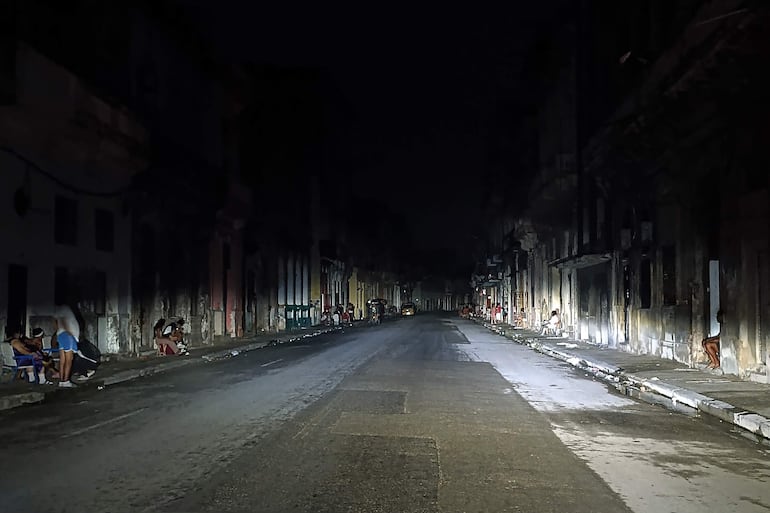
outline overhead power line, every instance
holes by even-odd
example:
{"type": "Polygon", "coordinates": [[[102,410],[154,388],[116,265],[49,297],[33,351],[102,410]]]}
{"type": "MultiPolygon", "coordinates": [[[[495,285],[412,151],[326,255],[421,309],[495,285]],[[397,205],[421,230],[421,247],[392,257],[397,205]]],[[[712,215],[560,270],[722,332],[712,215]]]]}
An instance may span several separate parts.
{"type": "Polygon", "coordinates": [[[54,174],[46,170],[25,156],[13,149],[5,146],[0,146],[0,150],[15,157],[26,164],[27,169],[31,169],[41,174],[62,188],[76,194],[98,197],[115,197],[124,194],[132,187],[128,185],[112,191],[97,191],[85,189],[66,182],[62,180],[54,174]]]}

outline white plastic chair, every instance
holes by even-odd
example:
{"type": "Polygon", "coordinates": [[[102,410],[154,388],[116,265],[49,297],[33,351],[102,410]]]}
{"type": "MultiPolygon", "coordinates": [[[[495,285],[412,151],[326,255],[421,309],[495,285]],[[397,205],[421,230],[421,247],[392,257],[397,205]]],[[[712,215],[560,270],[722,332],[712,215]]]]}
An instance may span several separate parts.
{"type": "Polygon", "coordinates": [[[51,342],[52,336],[46,336],[42,338],[43,346],[43,352],[49,354],[54,361],[59,361],[59,348],[51,348],[51,342]]]}
{"type": "Polygon", "coordinates": [[[19,371],[22,370],[34,369],[33,358],[30,356],[15,357],[12,346],[7,342],[0,342],[0,356],[2,356],[2,370],[8,369],[12,371],[11,377],[9,382],[12,382],[17,376],[19,371]]]}

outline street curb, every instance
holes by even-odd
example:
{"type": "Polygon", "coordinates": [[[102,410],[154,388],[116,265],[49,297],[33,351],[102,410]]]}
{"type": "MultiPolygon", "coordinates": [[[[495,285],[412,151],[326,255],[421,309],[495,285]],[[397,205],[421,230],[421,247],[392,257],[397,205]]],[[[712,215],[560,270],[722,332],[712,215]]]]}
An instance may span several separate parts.
{"type": "Polygon", "coordinates": [[[258,343],[253,343],[237,347],[208,354],[201,357],[202,360],[208,362],[216,361],[232,357],[237,356],[241,353],[244,353],[270,346],[270,342],[260,342],[258,343]]]}
{"type": "Polygon", "coordinates": [[[224,359],[236,356],[240,354],[266,347],[275,346],[298,341],[338,331],[344,331],[344,327],[332,327],[313,332],[299,335],[293,335],[280,337],[267,342],[255,342],[241,346],[208,354],[201,357],[204,361],[210,362],[224,359]]]}
{"type": "Polygon", "coordinates": [[[511,335],[504,329],[476,321],[489,330],[541,353],[564,361],[575,367],[587,372],[612,385],[622,393],[652,404],[663,404],[667,406],[666,401],[659,401],[661,397],[667,399],[672,407],[684,405],[746,430],[757,436],[770,439],[770,419],[755,412],[739,408],[733,405],[688,389],[676,386],[657,380],[645,379],[623,371],[623,369],[600,361],[593,361],[554,347],[550,344],[544,343],[532,337],[521,337],[515,333],[511,335]]]}
{"type": "MultiPolygon", "coordinates": [[[[116,373],[101,380],[96,379],[78,384],[83,388],[94,388],[111,386],[144,377],[155,375],[197,363],[218,361],[262,348],[298,341],[338,331],[343,332],[344,327],[330,327],[321,330],[302,334],[285,335],[267,342],[254,342],[204,355],[199,357],[191,356],[181,356],[176,359],[137,369],[130,369],[116,373]]],[[[55,394],[63,390],[58,388],[51,388],[41,392],[25,392],[4,397],[0,397],[0,411],[8,410],[28,404],[33,404],[41,402],[47,397],[55,394]]]]}
{"type": "Polygon", "coordinates": [[[28,404],[33,404],[41,402],[45,399],[46,392],[26,392],[0,398],[0,411],[11,409],[28,404]]]}
{"type": "Polygon", "coordinates": [[[181,359],[139,369],[131,369],[117,373],[102,380],[94,380],[93,384],[104,386],[109,386],[144,377],[162,373],[196,363],[198,363],[198,359],[181,359]]]}

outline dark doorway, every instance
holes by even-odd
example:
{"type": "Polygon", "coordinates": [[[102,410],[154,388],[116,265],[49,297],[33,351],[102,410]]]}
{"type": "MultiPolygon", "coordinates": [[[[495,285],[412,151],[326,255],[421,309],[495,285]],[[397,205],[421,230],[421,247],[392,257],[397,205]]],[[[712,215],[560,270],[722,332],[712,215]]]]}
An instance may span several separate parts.
{"type": "Polygon", "coordinates": [[[9,328],[13,329],[18,328],[22,333],[26,333],[27,296],[28,274],[26,266],[13,264],[9,264],[8,269],[8,319],[7,323],[9,328]]]}
{"type": "Polygon", "coordinates": [[[228,334],[227,325],[227,320],[229,312],[228,309],[228,296],[229,292],[228,287],[228,274],[231,267],[231,251],[230,244],[226,242],[223,242],[222,247],[222,303],[221,307],[223,312],[222,321],[222,334],[228,334]]]}
{"type": "Polygon", "coordinates": [[[629,265],[625,264],[623,268],[623,284],[624,318],[624,343],[628,343],[630,336],[630,318],[631,296],[631,274],[629,265]]]}
{"type": "Polygon", "coordinates": [[[250,333],[256,331],[256,326],[257,322],[256,317],[256,296],[255,292],[256,288],[256,278],[254,270],[248,270],[247,274],[245,295],[246,297],[245,330],[250,333]]]}

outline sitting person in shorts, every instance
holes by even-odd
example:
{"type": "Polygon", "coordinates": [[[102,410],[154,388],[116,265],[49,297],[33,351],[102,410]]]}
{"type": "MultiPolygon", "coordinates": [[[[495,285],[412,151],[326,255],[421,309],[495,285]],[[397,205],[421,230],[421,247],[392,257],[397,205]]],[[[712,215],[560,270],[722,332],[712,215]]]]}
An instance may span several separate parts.
{"type": "Polygon", "coordinates": [[[162,330],[162,335],[170,340],[175,344],[179,354],[185,355],[189,354],[188,347],[184,340],[184,329],[185,319],[179,319],[170,323],[162,330]]]}
{"type": "Polygon", "coordinates": [[[720,331],[717,335],[708,337],[702,340],[702,346],[709,359],[709,363],[708,368],[713,369],[717,369],[721,367],[720,346],[721,325],[723,321],[723,314],[720,309],[717,314],[717,320],[720,325],[720,331]]]}
{"type": "Polygon", "coordinates": [[[58,379],[59,377],[58,369],[56,367],[56,363],[51,355],[49,350],[44,349],[43,344],[43,338],[46,334],[42,328],[33,328],[29,341],[31,346],[42,359],[46,374],[49,379],[58,379]]]}
{"type": "Polygon", "coordinates": [[[154,326],[154,333],[156,345],[160,355],[184,355],[189,354],[186,347],[183,342],[183,327],[184,321],[166,323],[165,319],[161,318],[154,326]]]}
{"type": "Polygon", "coordinates": [[[561,322],[557,311],[551,311],[551,315],[548,321],[544,323],[543,328],[541,335],[545,335],[558,336],[560,335],[561,322]]]}
{"type": "Polygon", "coordinates": [[[42,351],[37,349],[34,342],[27,338],[22,336],[20,329],[11,329],[7,341],[12,346],[14,357],[19,365],[26,368],[27,379],[29,383],[48,384],[46,385],[54,384],[47,380],[45,373],[44,358],[42,351]]]}

